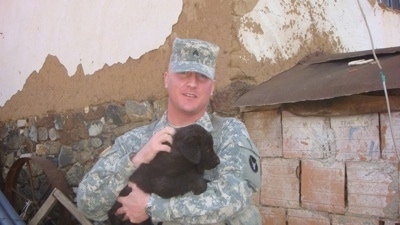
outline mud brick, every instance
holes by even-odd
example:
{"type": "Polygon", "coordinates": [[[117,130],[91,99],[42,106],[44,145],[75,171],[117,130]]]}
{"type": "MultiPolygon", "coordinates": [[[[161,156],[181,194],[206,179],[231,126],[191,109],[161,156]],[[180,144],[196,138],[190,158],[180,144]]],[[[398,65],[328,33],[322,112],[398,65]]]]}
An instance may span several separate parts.
{"type": "Polygon", "coordinates": [[[317,159],[326,158],[332,154],[331,147],[333,139],[331,129],[330,130],[329,118],[321,117],[302,117],[296,116],[288,112],[283,111],[282,114],[283,156],[286,158],[300,158],[317,159]]]}
{"type": "Polygon", "coordinates": [[[378,160],[380,157],[379,124],[379,119],[378,114],[367,114],[363,115],[342,117],[331,117],[331,125],[335,135],[335,141],[336,159],[340,161],[354,160],[363,161],[378,160]]]}
{"type": "Polygon", "coordinates": [[[299,179],[296,174],[296,172],[299,168],[299,161],[295,159],[269,158],[263,158],[262,161],[262,177],[261,200],[261,204],[265,205],[274,206],[288,207],[293,208],[299,208],[299,179]]]}
{"type": "Polygon", "coordinates": [[[261,207],[259,207],[262,218],[263,224],[266,225],[286,225],[286,210],[283,208],[262,207],[261,207]]]}
{"type": "Polygon", "coordinates": [[[281,117],[279,111],[264,111],[260,112],[251,112],[244,114],[244,122],[252,139],[257,147],[260,153],[260,157],[277,157],[282,156],[282,142],[281,121],[281,117]]]}
{"type": "Polygon", "coordinates": [[[392,129],[390,128],[390,123],[388,114],[386,113],[380,115],[381,127],[381,144],[382,158],[385,159],[390,160],[394,162],[398,161],[398,159],[396,155],[396,151],[393,139],[394,136],[396,146],[399,152],[400,144],[400,112],[393,112],[392,114],[391,112],[392,129]],[[392,135],[392,131],[393,129],[393,137],[392,135]]]}
{"type": "MultiPolygon", "coordinates": [[[[332,215],[332,225],[379,225],[379,221],[378,219],[370,218],[364,218],[356,217],[352,216],[332,215]]],[[[384,224],[386,225],[386,223],[384,224]]]]}
{"type": "Polygon", "coordinates": [[[330,221],[329,217],[327,213],[311,211],[296,209],[289,209],[288,212],[288,225],[330,225],[330,221]]]}
{"type": "Polygon", "coordinates": [[[342,162],[336,162],[324,163],[314,160],[306,160],[301,162],[301,206],[305,208],[321,211],[342,214],[345,212],[345,164],[342,162]]]}
{"type": "Polygon", "coordinates": [[[399,180],[397,163],[381,162],[346,162],[347,173],[348,205],[348,212],[358,214],[383,217],[386,218],[397,218],[399,214],[399,198],[398,194],[399,180]]]}

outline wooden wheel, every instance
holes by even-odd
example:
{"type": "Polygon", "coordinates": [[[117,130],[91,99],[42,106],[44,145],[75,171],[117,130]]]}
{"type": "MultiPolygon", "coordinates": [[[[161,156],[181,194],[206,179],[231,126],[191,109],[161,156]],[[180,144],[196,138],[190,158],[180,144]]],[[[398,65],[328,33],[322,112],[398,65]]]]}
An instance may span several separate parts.
{"type": "MultiPolygon", "coordinates": [[[[53,190],[55,188],[59,189],[66,196],[70,196],[66,182],[63,175],[48,159],[40,157],[33,156],[31,157],[21,158],[13,163],[7,176],[4,189],[5,195],[15,210],[25,222],[29,222],[39,209],[53,190]]],[[[43,224],[53,224],[66,225],[71,224],[72,217],[68,210],[58,203],[49,213],[43,221],[43,224]]]]}

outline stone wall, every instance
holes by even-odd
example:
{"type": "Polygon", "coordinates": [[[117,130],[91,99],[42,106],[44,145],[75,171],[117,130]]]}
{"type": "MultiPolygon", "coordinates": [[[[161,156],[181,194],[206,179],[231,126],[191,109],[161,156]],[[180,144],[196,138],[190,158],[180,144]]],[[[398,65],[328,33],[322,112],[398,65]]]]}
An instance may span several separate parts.
{"type": "MultiPolygon", "coordinates": [[[[399,210],[399,164],[391,136],[387,114],[369,114],[353,116],[333,117],[304,117],[296,116],[285,111],[273,110],[269,111],[250,112],[244,113],[244,121],[262,156],[262,189],[254,198],[258,203],[263,214],[264,224],[286,225],[303,224],[316,225],[361,224],[376,225],[400,223],[399,210]]],[[[392,113],[393,128],[397,146],[400,146],[400,112],[392,113]]]]}
{"type": "Polygon", "coordinates": [[[165,99],[157,101],[146,101],[140,102],[129,100],[123,104],[111,103],[95,106],[89,106],[81,110],[72,111],[62,114],[51,112],[42,117],[33,117],[20,119],[16,121],[0,122],[0,137],[1,143],[0,147],[1,163],[1,183],[3,187],[7,174],[11,166],[18,158],[35,155],[45,157],[52,161],[65,176],[67,183],[70,187],[77,187],[84,174],[91,168],[103,150],[111,146],[116,137],[136,127],[150,123],[151,121],[160,117],[166,108],[167,101],[165,99]]]}

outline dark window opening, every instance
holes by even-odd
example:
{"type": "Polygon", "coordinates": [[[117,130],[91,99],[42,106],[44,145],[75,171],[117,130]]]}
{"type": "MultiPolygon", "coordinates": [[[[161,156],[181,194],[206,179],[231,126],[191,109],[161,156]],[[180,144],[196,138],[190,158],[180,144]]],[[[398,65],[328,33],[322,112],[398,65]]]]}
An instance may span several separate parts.
{"type": "Polygon", "coordinates": [[[379,2],[388,6],[394,9],[400,10],[400,0],[379,0],[379,2]]]}

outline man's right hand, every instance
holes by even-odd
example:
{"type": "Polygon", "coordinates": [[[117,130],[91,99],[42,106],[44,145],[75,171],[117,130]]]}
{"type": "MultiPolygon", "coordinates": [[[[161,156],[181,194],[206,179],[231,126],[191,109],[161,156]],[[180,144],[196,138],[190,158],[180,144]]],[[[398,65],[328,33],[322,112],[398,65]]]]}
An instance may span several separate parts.
{"type": "Polygon", "coordinates": [[[144,192],[139,188],[137,187],[135,183],[129,181],[128,185],[132,190],[129,195],[123,197],[121,196],[117,198],[117,201],[121,203],[122,206],[118,209],[115,213],[116,216],[124,214],[123,221],[128,220],[132,223],[140,223],[144,221],[149,218],[145,211],[146,206],[150,195],[144,192]]]}
{"type": "Polygon", "coordinates": [[[163,143],[167,142],[172,144],[173,139],[172,137],[175,133],[175,129],[170,127],[166,127],[154,134],[151,138],[144,146],[131,160],[135,167],[139,167],[141,163],[149,163],[156,155],[159,151],[164,151],[169,152],[171,149],[171,147],[163,143]]]}

